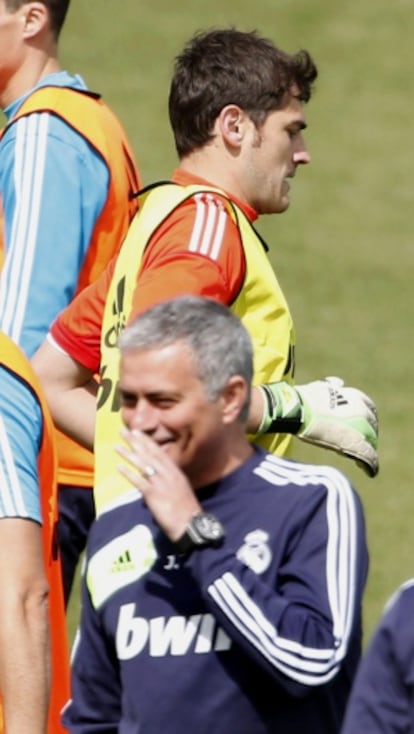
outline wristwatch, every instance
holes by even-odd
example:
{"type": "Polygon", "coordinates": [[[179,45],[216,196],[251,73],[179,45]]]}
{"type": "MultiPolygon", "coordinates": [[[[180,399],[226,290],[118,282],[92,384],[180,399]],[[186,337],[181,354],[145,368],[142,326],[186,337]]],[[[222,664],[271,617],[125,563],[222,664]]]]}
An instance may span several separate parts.
{"type": "Polygon", "coordinates": [[[220,522],[214,515],[204,512],[200,512],[193,516],[188,524],[184,533],[175,543],[180,553],[188,554],[194,550],[209,546],[217,547],[221,545],[225,536],[224,528],[220,522]]]}

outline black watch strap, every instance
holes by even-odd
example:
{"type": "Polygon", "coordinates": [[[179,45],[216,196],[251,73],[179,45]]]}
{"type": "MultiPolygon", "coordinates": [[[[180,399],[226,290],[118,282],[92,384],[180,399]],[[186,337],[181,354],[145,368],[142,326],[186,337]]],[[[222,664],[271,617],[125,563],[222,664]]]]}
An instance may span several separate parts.
{"type": "Polygon", "coordinates": [[[175,543],[176,546],[180,553],[186,554],[190,553],[194,550],[210,546],[217,547],[221,545],[225,536],[224,528],[218,519],[210,513],[200,512],[193,516],[183,534],[175,543]]]}

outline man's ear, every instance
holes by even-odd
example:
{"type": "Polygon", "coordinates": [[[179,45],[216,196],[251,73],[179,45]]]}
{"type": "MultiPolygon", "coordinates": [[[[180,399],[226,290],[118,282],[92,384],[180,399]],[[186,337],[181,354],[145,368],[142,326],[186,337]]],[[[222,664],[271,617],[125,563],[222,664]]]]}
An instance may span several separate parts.
{"type": "Polygon", "coordinates": [[[34,1],[35,2],[29,2],[22,6],[22,18],[24,25],[23,30],[23,34],[26,39],[29,39],[39,35],[49,24],[49,13],[47,7],[43,3],[34,1]]]}
{"type": "Polygon", "coordinates": [[[222,416],[224,424],[230,424],[239,421],[239,417],[247,399],[250,389],[243,377],[239,375],[234,375],[228,381],[222,392],[222,416]]]}
{"type": "Polygon", "coordinates": [[[245,133],[246,121],[248,118],[245,112],[238,105],[232,104],[224,107],[221,111],[218,117],[217,122],[223,140],[231,147],[236,148],[240,147],[245,133]]]}

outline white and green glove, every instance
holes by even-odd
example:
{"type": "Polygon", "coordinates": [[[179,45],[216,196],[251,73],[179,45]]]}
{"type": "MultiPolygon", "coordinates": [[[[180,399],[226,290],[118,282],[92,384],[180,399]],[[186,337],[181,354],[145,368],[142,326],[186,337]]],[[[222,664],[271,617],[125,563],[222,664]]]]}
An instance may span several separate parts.
{"type": "Polygon", "coordinates": [[[263,384],[259,386],[265,397],[265,407],[258,433],[288,433],[295,434],[304,441],[333,450],[340,454],[354,459],[369,476],[373,477],[378,473],[379,463],[377,451],[378,431],[378,418],[375,404],[367,395],[358,389],[344,386],[343,380],[337,377],[328,377],[305,385],[293,386],[285,382],[263,384]]]}

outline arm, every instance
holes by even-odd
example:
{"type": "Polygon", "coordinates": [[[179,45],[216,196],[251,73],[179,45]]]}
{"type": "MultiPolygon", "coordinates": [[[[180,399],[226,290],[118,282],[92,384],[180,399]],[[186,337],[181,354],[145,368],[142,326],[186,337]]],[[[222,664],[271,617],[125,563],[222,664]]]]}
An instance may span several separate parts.
{"type": "Polygon", "coordinates": [[[0,579],[3,590],[8,592],[0,594],[0,686],[2,693],[5,720],[8,734],[45,734],[49,693],[49,643],[47,598],[48,594],[47,582],[44,574],[40,525],[27,519],[1,518],[0,523],[0,579]]]}
{"type": "MultiPolygon", "coordinates": [[[[88,448],[92,449],[96,409],[95,402],[96,384],[90,380],[100,367],[100,344],[103,316],[108,288],[112,278],[115,262],[114,258],[98,280],[80,293],[58,318],[51,328],[51,339],[43,343],[32,359],[33,366],[42,384],[54,421],[58,428],[88,448]]],[[[233,291],[229,287],[224,276],[222,264],[215,259],[182,251],[182,246],[175,241],[161,242],[157,239],[153,246],[148,248],[135,292],[134,315],[160,300],[185,292],[200,292],[200,283],[205,296],[209,294],[221,300],[231,299],[233,291]]],[[[242,262],[232,272],[235,279],[232,288],[237,290],[242,262]]],[[[239,242],[238,254],[242,255],[239,242]]]]}
{"type": "Polygon", "coordinates": [[[245,274],[245,258],[241,242],[239,229],[230,215],[226,204],[220,196],[212,196],[202,205],[195,196],[188,199],[170,214],[153,235],[144,252],[138,280],[138,286],[134,293],[130,319],[159,302],[185,293],[208,297],[228,306],[233,303],[242,287],[245,274]]]}
{"type": "Polygon", "coordinates": [[[100,370],[100,349],[101,329],[107,291],[112,275],[115,260],[112,260],[98,279],[88,287],[83,290],[59,316],[52,326],[49,335],[32,359],[32,365],[40,380],[55,423],[58,428],[86,447],[92,449],[95,429],[97,384],[94,377],[100,370]]]}
{"type": "Polygon", "coordinates": [[[0,189],[3,201],[5,244],[5,261],[0,282],[0,326],[30,357],[44,338],[50,325],[57,315],[72,299],[77,287],[79,272],[86,254],[93,228],[105,201],[109,177],[106,165],[81,136],[55,116],[44,113],[30,115],[19,120],[8,129],[2,142],[0,152],[0,189]]]}
{"type": "Polygon", "coordinates": [[[51,339],[47,339],[40,348],[32,359],[32,364],[42,385],[55,425],[62,431],[82,445],[92,450],[93,446],[95,428],[97,383],[94,377],[94,371],[88,369],[62,351],[58,347],[51,339]]]}
{"type": "Polygon", "coordinates": [[[0,687],[3,699],[7,730],[11,734],[35,733],[44,734],[49,694],[49,645],[47,596],[48,587],[44,571],[40,521],[41,517],[37,468],[37,457],[42,431],[42,419],[40,407],[33,393],[7,369],[0,367],[0,579],[3,591],[0,597],[0,687]]]}
{"type": "MultiPolygon", "coordinates": [[[[366,576],[367,560],[364,525],[360,503],[345,478],[334,470],[321,470],[310,477],[299,470],[291,473],[289,481],[305,487],[306,492],[293,486],[297,499],[293,514],[285,519],[283,561],[276,571],[277,583],[273,586],[266,577],[257,574],[238,558],[231,542],[226,540],[221,548],[205,548],[192,556],[191,570],[198,581],[206,604],[226,632],[258,664],[266,670],[292,695],[301,695],[313,687],[327,683],[335,676],[347,654],[359,611],[366,576]]],[[[132,434],[124,430],[123,434],[127,445],[118,447],[119,454],[129,463],[120,465],[120,470],[141,492],[156,521],[173,542],[181,536],[191,516],[200,510],[200,505],[186,478],[165,452],[148,437],[135,430],[132,434]],[[156,470],[149,478],[144,469],[148,464],[156,470]]],[[[279,509],[272,504],[272,510],[276,515],[279,509]]]]}
{"type": "MultiPolygon", "coordinates": [[[[245,274],[245,261],[238,228],[223,205],[220,210],[220,199],[215,197],[213,202],[198,208],[191,198],[170,215],[154,236],[146,249],[139,278],[139,285],[134,294],[132,318],[155,303],[184,292],[212,298],[230,307],[242,288],[245,274]],[[206,236],[203,222],[208,220],[209,211],[213,221],[220,211],[225,222],[219,247],[213,246],[206,236]]],[[[371,476],[376,476],[379,467],[377,450],[378,426],[376,408],[372,400],[361,391],[345,386],[339,392],[328,380],[320,380],[295,388],[283,382],[253,388],[250,416],[247,428],[249,433],[293,433],[303,440],[327,448],[354,459],[371,476]]],[[[213,236],[215,230],[213,225],[210,230],[213,236]]]]}

